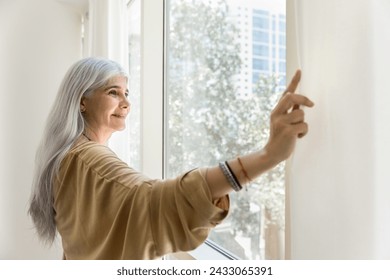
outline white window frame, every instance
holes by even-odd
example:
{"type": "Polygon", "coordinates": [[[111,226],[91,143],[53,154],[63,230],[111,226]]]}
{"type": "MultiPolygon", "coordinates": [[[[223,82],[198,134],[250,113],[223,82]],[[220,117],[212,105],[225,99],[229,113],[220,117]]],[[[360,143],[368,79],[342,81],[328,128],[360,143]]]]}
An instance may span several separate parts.
{"type": "Polygon", "coordinates": [[[163,73],[163,61],[164,57],[163,36],[164,36],[163,29],[163,1],[143,0],[141,3],[141,81],[141,164],[141,171],[153,178],[163,178],[163,124],[164,120],[163,115],[163,96],[164,92],[163,73]]]}
{"type": "MultiPolygon", "coordinates": [[[[165,40],[165,15],[166,1],[146,0],[141,0],[141,7],[141,103],[141,153],[140,168],[143,173],[152,178],[164,178],[164,168],[165,140],[164,129],[166,120],[164,111],[165,103],[164,97],[166,84],[165,79],[165,40]]],[[[173,254],[166,259],[196,259],[219,260],[232,260],[237,258],[210,240],[208,240],[195,250],[185,253],[173,254]]],[[[291,6],[286,5],[287,13],[291,6]]]]}
{"type": "MultiPolygon", "coordinates": [[[[164,91],[165,87],[164,76],[164,70],[165,66],[164,57],[165,45],[164,32],[165,20],[164,15],[165,1],[143,0],[141,3],[141,166],[140,168],[143,173],[153,178],[163,178],[164,170],[164,123],[165,119],[164,112],[164,91]]],[[[221,250],[212,241],[207,241],[195,250],[190,252],[177,254],[167,257],[170,259],[203,259],[224,260],[235,259],[235,257],[221,250]]]]}

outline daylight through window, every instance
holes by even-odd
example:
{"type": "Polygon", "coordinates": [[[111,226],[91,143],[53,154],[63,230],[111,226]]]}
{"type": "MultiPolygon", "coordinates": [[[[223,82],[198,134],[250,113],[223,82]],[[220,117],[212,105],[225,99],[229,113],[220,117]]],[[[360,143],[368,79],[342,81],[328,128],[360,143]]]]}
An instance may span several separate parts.
{"type": "MultiPolygon", "coordinates": [[[[168,0],[167,4],[166,49],[166,98],[165,163],[166,177],[176,176],[184,171],[200,166],[211,166],[223,161],[263,147],[268,139],[269,123],[269,115],[285,86],[286,66],[286,31],[285,0],[263,0],[252,1],[216,0],[192,1],[186,0],[168,0]]],[[[227,220],[212,232],[210,239],[221,247],[242,259],[284,259],[284,166],[281,164],[255,182],[248,186],[248,190],[232,195],[232,210],[227,220]]]]}

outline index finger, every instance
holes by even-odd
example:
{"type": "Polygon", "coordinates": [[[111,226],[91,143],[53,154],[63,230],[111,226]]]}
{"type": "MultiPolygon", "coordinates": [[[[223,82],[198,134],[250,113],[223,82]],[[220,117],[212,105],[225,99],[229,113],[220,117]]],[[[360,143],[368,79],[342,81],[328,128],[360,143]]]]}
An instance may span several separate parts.
{"type": "Polygon", "coordinates": [[[298,94],[293,94],[289,93],[291,94],[287,94],[284,96],[282,98],[276,106],[273,112],[276,114],[286,114],[291,108],[294,110],[299,109],[300,104],[301,105],[309,107],[313,107],[314,103],[309,99],[305,96],[298,94]]]}
{"type": "Polygon", "coordinates": [[[290,83],[286,89],[283,94],[284,95],[289,92],[294,93],[296,90],[300,81],[301,77],[301,70],[298,69],[295,73],[290,83]]]}

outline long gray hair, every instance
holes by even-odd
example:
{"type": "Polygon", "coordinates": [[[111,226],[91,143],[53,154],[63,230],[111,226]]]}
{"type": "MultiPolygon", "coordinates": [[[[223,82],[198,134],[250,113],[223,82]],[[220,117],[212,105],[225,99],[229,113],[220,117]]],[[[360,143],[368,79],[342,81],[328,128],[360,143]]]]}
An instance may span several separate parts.
{"type": "Polygon", "coordinates": [[[58,172],[62,160],[67,153],[74,142],[83,133],[85,126],[84,119],[80,111],[80,106],[81,98],[89,95],[106,84],[112,78],[116,76],[123,76],[128,78],[125,70],[117,63],[113,61],[105,59],[92,57],[83,59],[73,64],[66,74],[61,84],[55,101],[47,120],[46,125],[42,139],[36,154],[34,176],[32,186],[32,190],[28,212],[31,216],[40,239],[48,243],[52,244],[56,236],[55,213],[53,207],[53,183],[58,172]]]}

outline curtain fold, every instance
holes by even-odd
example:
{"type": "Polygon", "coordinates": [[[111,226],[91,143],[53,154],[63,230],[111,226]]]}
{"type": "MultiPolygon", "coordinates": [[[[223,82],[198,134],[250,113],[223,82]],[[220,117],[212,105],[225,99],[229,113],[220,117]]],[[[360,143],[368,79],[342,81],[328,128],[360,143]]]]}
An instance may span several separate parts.
{"type": "Polygon", "coordinates": [[[128,67],[128,30],[127,7],[126,0],[89,0],[88,25],[86,29],[88,33],[84,53],[87,56],[97,56],[106,57],[121,63],[124,67],[128,67]]]}
{"type": "MultiPolygon", "coordinates": [[[[84,57],[92,56],[103,57],[119,62],[127,71],[129,66],[128,53],[128,27],[127,0],[89,0],[89,9],[85,21],[84,48],[83,53],[84,57]]],[[[110,139],[108,145],[124,161],[130,163],[130,145],[129,118],[126,119],[126,130],[114,133],[110,139]]]]}
{"type": "Polygon", "coordinates": [[[299,91],[308,96],[316,103],[315,108],[306,111],[307,120],[310,126],[310,133],[303,139],[298,141],[296,149],[287,164],[286,231],[286,257],[290,259],[377,259],[390,258],[390,224],[389,194],[390,178],[384,171],[386,162],[390,156],[389,149],[384,143],[383,139],[389,139],[390,131],[388,123],[390,119],[389,110],[385,110],[385,101],[389,105],[388,91],[383,72],[389,64],[388,56],[384,50],[389,50],[389,24],[390,5],[387,1],[351,0],[293,0],[288,2],[287,15],[288,35],[287,33],[288,69],[290,77],[297,67],[302,69],[302,80],[299,91]],[[378,55],[378,50],[382,50],[382,55],[378,55]]]}

